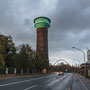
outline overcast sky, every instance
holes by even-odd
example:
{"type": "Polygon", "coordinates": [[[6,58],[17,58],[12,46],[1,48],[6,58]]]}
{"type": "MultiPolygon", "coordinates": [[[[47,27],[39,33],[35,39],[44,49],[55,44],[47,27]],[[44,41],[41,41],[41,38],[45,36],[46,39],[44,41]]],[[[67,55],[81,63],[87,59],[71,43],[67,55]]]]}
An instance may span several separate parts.
{"type": "MultiPolygon", "coordinates": [[[[34,28],[34,24],[33,22],[34,18],[38,17],[39,16],[45,16],[51,19],[51,27],[47,30],[49,30],[49,36],[48,34],[49,42],[49,59],[51,63],[53,63],[59,59],[63,59],[67,60],[70,64],[78,64],[78,62],[73,60],[73,58],[81,61],[82,64],[83,60],[83,54],[79,51],[71,48],[74,46],[79,48],[85,51],[86,54],[87,48],[88,47],[90,47],[90,0],[0,0],[0,32],[5,35],[11,35],[14,41],[16,46],[22,44],[29,44],[35,51],[36,47],[36,29],[34,28]]],[[[87,55],[86,56],[87,58],[87,55]]]]}

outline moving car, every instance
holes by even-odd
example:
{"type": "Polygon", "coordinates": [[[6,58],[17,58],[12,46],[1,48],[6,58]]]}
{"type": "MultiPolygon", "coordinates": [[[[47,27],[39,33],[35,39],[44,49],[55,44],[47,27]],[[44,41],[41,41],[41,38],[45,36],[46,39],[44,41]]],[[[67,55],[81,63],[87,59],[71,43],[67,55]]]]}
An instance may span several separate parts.
{"type": "Polygon", "coordinates": [[[64,74],[64,72],[59,72],[59,74],[57,75],[63,76],[64,74]]]}

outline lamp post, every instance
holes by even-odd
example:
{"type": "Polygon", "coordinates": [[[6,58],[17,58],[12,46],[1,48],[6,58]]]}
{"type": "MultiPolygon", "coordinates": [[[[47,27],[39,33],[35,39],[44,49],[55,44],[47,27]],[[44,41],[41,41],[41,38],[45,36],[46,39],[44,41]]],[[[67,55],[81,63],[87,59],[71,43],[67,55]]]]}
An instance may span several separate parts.
{"type": "MultiPolygon", "coordinates": [[[[71,47],[78,50],[82,52],[84,56],[84,64],[85,62],[85,52],[82,50],[76,47],[71,47]]],[[[84,70],[84,74],[86,77],[86,66],[85,64],[84,70]]]]}
{"type": "Polygon", "coordinates": [[[76,47],[71,47],[78,50],[82,52],[84,56],[84,64],[85,62],[85,52],[82,50],[76,47]]]}

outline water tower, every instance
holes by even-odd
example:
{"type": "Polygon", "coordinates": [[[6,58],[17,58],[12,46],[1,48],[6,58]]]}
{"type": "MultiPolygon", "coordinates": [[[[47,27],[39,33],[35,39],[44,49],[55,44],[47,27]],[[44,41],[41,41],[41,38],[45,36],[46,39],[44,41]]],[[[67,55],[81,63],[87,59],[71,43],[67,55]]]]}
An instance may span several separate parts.
{"type": "Polygon", "coordinates": [[[37,33],[37,41],[36,50],[41,57],[45,60],[49,60],[48,57],[48,29],[50,26],[51,20],[49,18],[45,17],[38,17],[34,19],[34,21],[35,25],[34,25],[36,29],[37,33]]]}

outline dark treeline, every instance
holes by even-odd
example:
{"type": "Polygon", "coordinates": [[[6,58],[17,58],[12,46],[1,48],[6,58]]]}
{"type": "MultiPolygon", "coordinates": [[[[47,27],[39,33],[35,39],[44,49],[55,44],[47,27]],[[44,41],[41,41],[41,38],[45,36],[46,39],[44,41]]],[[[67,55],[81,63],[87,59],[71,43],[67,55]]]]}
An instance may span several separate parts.
{"type": "Polygon", "coordinates": [[[29,68],[30,71],[37,72],[41,72],[45,67],[46,69],[47,64],[46,66],[47,62],[43,62],[43,60],[38,53],[35,53],[37,52],[33,50],[30,45],[26,44],[19,45],[18,47],[15,47],[15,45],[13,41],[11,36],[7,36],[0,34],[0,70],[2,70],[8,67],[9,68],[16,68],[20,69],[22,68],[24,69],[29,68]]]}

